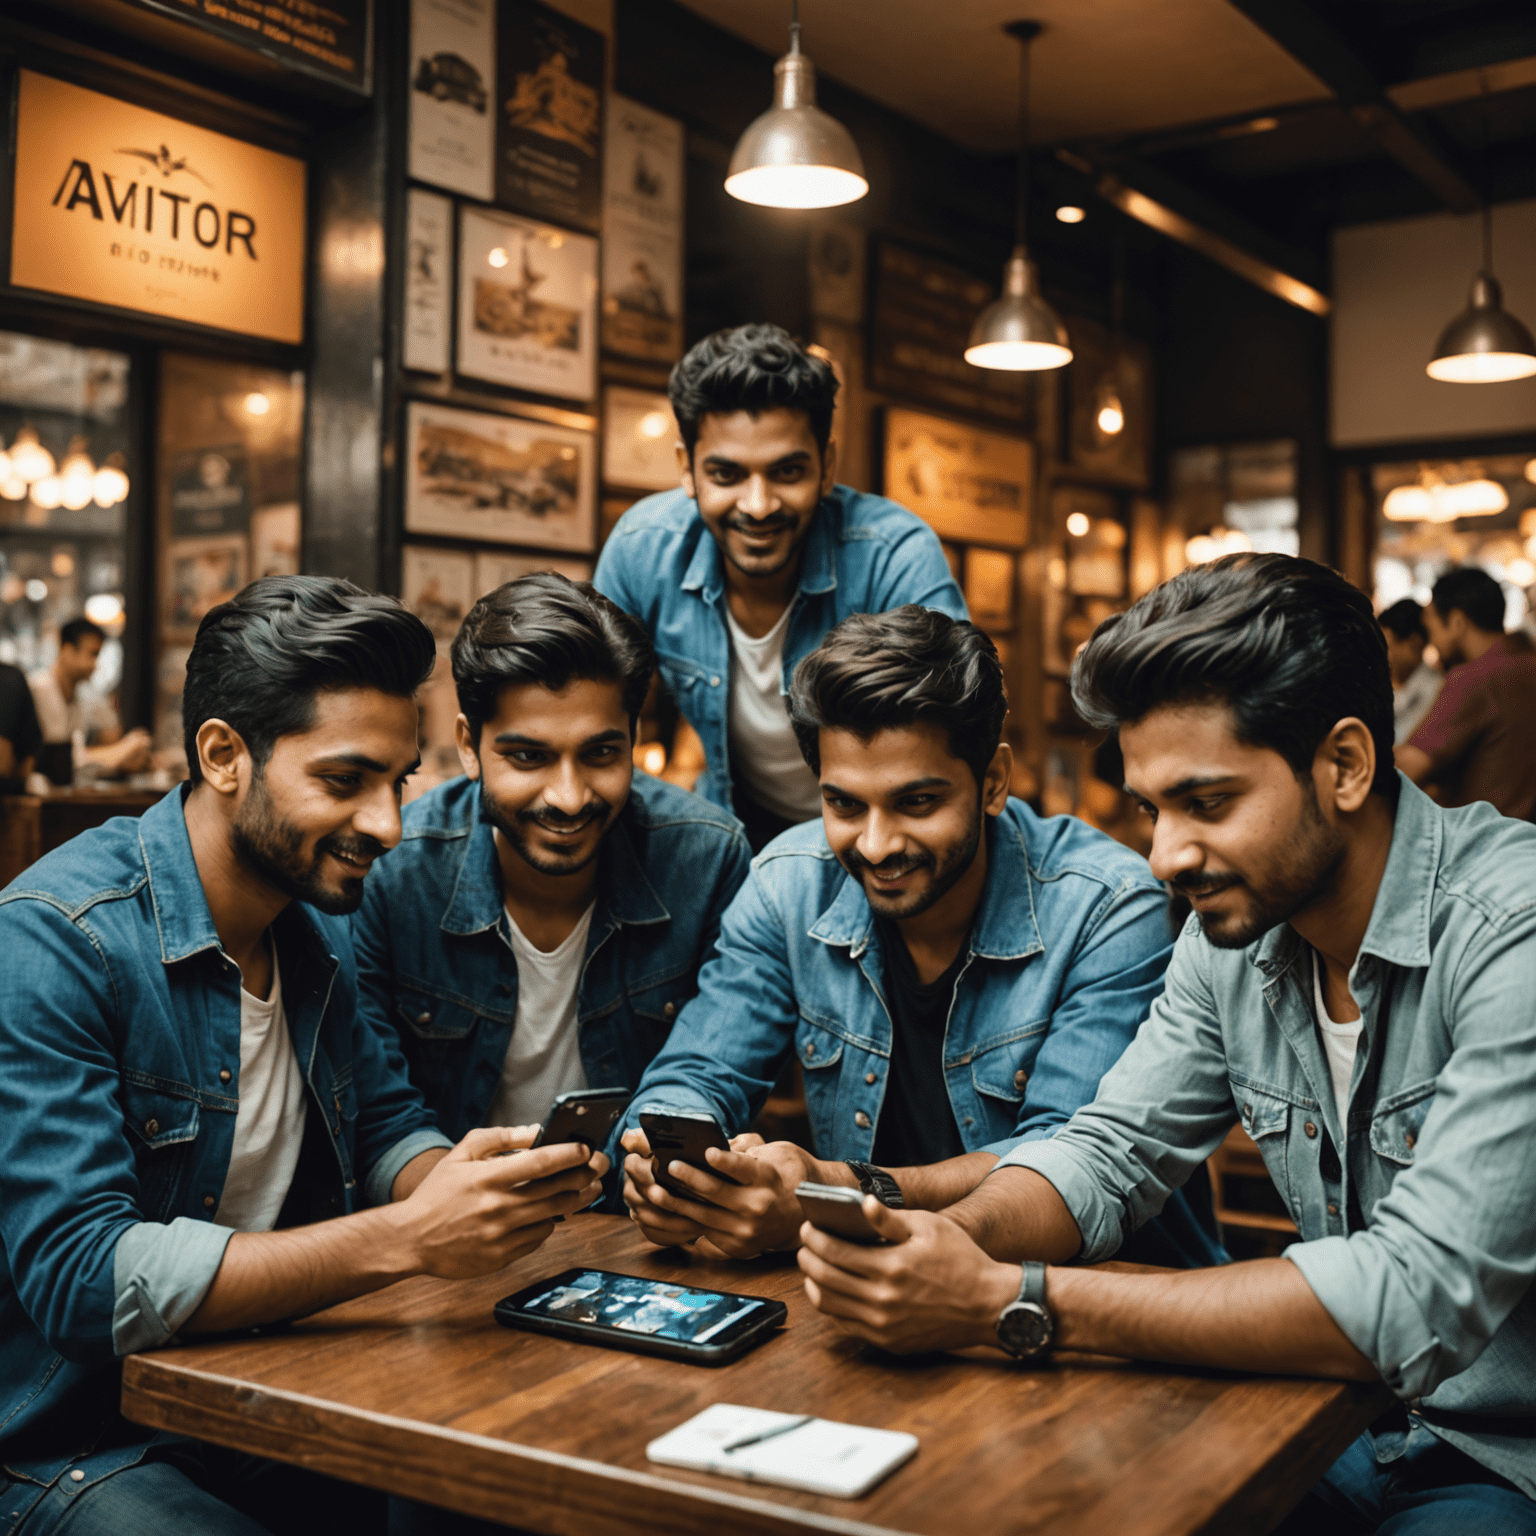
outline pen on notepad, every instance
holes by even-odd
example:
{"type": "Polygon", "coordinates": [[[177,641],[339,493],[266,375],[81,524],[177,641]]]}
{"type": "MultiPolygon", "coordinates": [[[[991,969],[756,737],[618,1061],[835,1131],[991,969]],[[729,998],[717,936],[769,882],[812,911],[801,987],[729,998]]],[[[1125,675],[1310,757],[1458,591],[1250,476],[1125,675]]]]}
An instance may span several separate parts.
{"type": "Polygon", "coordinates": [[[723,1453],[733,1452],[785,1434],[812,1422],[816,1415],[799,1415],[762,1432],[739,1438],[721,1447],[723,1453]]]}

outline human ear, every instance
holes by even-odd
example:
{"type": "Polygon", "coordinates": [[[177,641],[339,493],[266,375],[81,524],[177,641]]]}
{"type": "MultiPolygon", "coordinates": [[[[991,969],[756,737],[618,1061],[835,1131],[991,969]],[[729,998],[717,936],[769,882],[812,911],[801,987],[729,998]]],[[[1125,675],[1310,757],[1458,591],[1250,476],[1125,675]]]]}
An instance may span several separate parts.
{"type": "Polygon", "coordinates": [[[208,719],[198,729],[195,736],[195,744],[204,782],[220,795],[233,795],[239,792],[243,775],[242,763],[249,764],[249,752],[240,734],[221,719],[208,719]]]}
{"type": "Polygon", "coordinates": [[[1000,742],[984,774],[981,786],[982,809],[990,815],[1000,815],[1006,805],[1012,773],[1013,761],[1011,745],[1005,740],[1000,742]]]}
{"type": "Polygon", "coordinates": [[[1363,806],[1374,781],[1377,761],[1375,743],[1368,727],[1358,717],[1347,717],[1337,723],[1320,746],[1315,761],[1315,769],[1320,768],[1329,787],[1334,805],[1340,812],[1353,813],[1363,806]]]}
{"type": "Polygon", "coordinates": [[[466,716],[460,712],[455,718],[455,743],[461,765],[467,777],[473,781],[481,777],[481,767],[476,743],[466,716]]]}

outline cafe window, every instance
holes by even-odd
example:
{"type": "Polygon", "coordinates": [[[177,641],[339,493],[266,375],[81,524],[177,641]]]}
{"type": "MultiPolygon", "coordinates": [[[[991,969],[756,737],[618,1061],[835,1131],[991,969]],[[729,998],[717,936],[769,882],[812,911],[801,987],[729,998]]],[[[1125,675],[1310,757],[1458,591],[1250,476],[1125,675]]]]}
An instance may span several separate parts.
{"type": "Polygon", "coordinates": [[[260,576],[294,574],[300,570],[300,505],[304,375],[230,360],[169,353],[161,354],[157,441],[160,611],[154,735],[157,749],[174,749],[182,743],[181,701],[190,646],[203,615],[260,576]]]}
{"type": "Polygon", "coordinates": [[[12,332],[0,332],[0,659],[29,672],[51,665],[57,655],[60,626],[84,614],[109,634],[89,690],[105,699],[119,691],[124,675],[122,636],[130,617],[124,608],[128,518],[138,489],[131,442],[131,369],[128,355],[12,332]]]}

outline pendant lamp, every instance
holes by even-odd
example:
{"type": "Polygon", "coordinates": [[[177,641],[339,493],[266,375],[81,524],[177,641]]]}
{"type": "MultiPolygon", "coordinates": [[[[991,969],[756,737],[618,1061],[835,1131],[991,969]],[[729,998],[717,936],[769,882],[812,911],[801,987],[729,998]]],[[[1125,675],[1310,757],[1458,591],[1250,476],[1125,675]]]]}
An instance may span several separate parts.
{"type": "Polygon", "coordinates": [[[868,184],[859,150],[845,127],[815,105],[815,69],[810,59],[800,52],[799,2],[795,0],[790,29],[790,51],[776,63],[774,105],[750,124],[737,143],[728,168],[725,191],[743,201],[764,206],[803,209],[824,208],[851,203],[867,194],[868,184]]]}
{"type": "Polygon", "coordinates": [[[1016,245],[1005,270],[1003,296],[983,310],[974,323],[964,357],[972,365],[1002,371],[1039,371],[1062,367],[1073,358],[1065,325],[1038,292],[1038,278],[1028,257],[1025,237],[1027,214],[1029,102],[1029,47],[1042,28],[1040,22],[1015,21],[1004,28],[1021,44],[1020,129],[1016,215],[1016,245]]]}
{"type": "Polygon", "coordinates": [[[1482,209],[1483,256],[1482,269],[1473,278],[1467,308],[1443,330],[1427,368],[1429,376],[1440,381],[1466,383],[1500,382],[1536,375],[1536,341],[1523,323],[1502,308],[1502,290],[1491,269],[1491,207],[1485,202],[1482,209]]]}
{"type": "Polygon", "coordinates": [[[1125,277],[1125,242],[1123,230],[1117,229],[1115,233],[1111,310],[1112,315],[1110,355],[1109,367],[1096,392],[1094,402],[1094,429],[1102,442],[1117,436],[1125,428],[1125,411],[1118,387],[1121,356],[1125,277]]]}

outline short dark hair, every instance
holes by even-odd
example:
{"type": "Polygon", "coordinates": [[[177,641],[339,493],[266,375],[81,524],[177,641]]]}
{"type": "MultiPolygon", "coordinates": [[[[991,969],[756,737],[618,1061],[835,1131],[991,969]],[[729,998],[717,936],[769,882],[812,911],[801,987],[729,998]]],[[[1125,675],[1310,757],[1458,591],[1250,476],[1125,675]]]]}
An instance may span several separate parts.
{"type": "Polygon", "coordinates": [[[192,783],[202,779],[196,744],[197,730],[209,719],[221,719],[241,735],[259,772],[280,737],[306,731],[314,722],[318,694],[358,687],[407,698],[428,679],[436,659],[435,643],[426,625],[395,598],[369,592],[348,581],[330,577],[289,575],[258,578],[231,600],[210,610],[200,623],[188,662],[182,704],[184,743],[192,783]]]}
{"type": "Polygon", "coordinates": [[[1385,629],[1389,631],[1400,641],[1416,636],[1427,641],[1428,635],[1423,619],[1421,606],[1410,598],[1404,598],[1384,609],[1378,616],[1378,622],[1385,629]]]}
{"type": "Polygon", "coordinates": [[[1393,756],[1393,696],[1384,637],[1368,597],[1337,572],[1310,560],[1274,553],[1232,555],[1187,569],[1147,594],[1127,611],[1104,619],[1073,664],[1070,687],[1077,711],[1092,728],[1108,732],[1140,720],[1157,707],[1223,701],[1231,711],[1238,739],[1279,753],[1300,780],[1308,781],[1318,747],[1339,720],[1353,716],[1365,722],[1376,748],[1376,768],[1372,788],[1393,800],[1398,789],[1393,756]]]}
{"type": "Polygon", "coordinates": [[[1462,566],[1448,572],[1439,578],[1432,589],[1431,601],[1441,619],[1448,619],[1453,611],[1460,610],[1474,627],[1482,631],[1503,634],[1505,626],[1506,600],[1499,582],[1484,569],[1474,566],[1462,566]]]}
{"type": "Polygon", "coordinates": [[[819,733],[822,729],[847,730],[866,741],[880,731],[928,721],[945,729],[951,753],[971,767],[979,787],[999,744],[1008,706],[1001,664],[992,640],[974,625],[913,603],[882,614],[855,614],[840,622],[795,669],[788,701],[791,722],[803,757],[814,772],[820,773],[819,733]]]}
{"type": "Polygon", "coordinates": [[[533,682],[557,692],[574,678],[617,682],[632,729],[642,707],[656,666],[654,649],[642,625],[587,582],[576,582],[555,572],[536,572],[506,583],[480,599],[471,609],[452,644],[451,659],[459,704],[477,744],[484,724],[495,715],[499,696],[508,687],[533,682]]]}
{"type": "Polygon", "coordinates": [[[59,645],[77,648],[85,637],[93,636],[104,643],[107,638],[106,629],[82,616],[70,620],[61,626],[59,633],[59,645]]]}
{"type": "Polygon", "coordinates": [[[825,453],[830,436],[838,381],[829,362],[812,354],[780,326],[768,324],[750,324],[713,333],[696,344],[672,370],[667,388],[680,434],[691,461],[705,414],[746,411],[755,416],[774,408],[804,411],[819,449],[825,453]]]}

